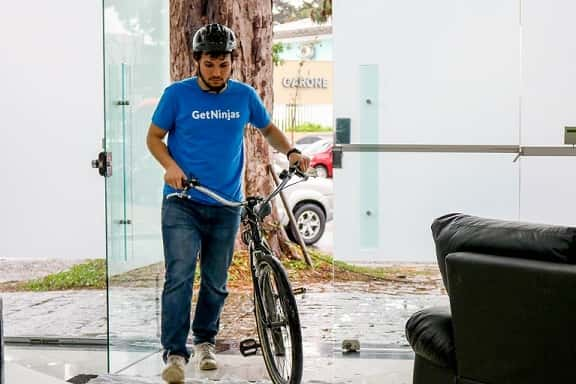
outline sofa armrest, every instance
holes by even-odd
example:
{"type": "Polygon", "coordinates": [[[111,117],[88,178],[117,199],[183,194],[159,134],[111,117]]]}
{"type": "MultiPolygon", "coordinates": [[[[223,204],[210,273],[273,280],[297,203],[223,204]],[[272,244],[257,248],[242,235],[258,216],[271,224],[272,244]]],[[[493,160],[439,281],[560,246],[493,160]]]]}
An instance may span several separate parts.
{"type": "Polygon", "coordinates": [[[456,354],[459,376],[490,383],[515,383],[576,382],[576,370],[572,369],[576,356],[576,333],[574,327],[576,318],[576,266],[558,263],[470,253],[455,253],[447,256],[446,263],[456,354]]]}
{"type": "Polygon", "coordinates": [[[455,364],[454,341],[452,331],[452,322],[449,307],[431,307],[415,312],[408,320],[406,324],[406,337],[414,352],[434,364],[440,367],[455,368],[455,364]]]}

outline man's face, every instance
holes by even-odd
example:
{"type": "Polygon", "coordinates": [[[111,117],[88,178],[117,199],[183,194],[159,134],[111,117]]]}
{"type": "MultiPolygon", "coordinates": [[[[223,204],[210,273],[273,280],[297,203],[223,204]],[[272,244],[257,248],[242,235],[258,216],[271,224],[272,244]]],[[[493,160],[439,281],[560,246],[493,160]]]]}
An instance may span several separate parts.
{"type": "Polygon", "coordinates": [[[232,62],[230,54],[221,55],[215,57],[205,53],[203,53],[198,64],[202,79],[208,86],[216,88],[224,86],[225,82],[229,79],[232,69],[232,62]]]}

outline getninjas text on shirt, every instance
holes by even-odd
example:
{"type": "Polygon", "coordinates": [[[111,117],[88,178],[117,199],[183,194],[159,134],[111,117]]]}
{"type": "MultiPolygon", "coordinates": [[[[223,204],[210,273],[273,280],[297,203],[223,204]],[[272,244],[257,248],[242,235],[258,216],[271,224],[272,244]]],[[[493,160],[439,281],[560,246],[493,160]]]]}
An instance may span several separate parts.
{"type": "Polygon", "coordinates": [[[216,109],[214,110],[203,110],[205,111],[194,110],[192,113],[192,118],[198,120],[225,120],[240,119],[240,111],[232,111],[228,109],[226,110],[216,109]]]}

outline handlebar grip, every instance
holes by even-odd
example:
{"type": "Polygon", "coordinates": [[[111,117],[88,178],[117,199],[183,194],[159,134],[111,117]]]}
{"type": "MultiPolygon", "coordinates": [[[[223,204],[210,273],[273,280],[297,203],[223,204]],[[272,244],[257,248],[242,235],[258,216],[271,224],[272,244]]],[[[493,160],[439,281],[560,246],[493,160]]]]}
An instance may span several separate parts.
{"type": "Polygon", "coordinates": [[[300,169],[299,166],[299,162],[294,163],[296,164],[290,165],[290,167],[289,168],[292,173],[297,175],[305,179],[308,179],[308,174],[300,169]]]}
{"type": "Polygon", "coordinates": [[[188,190],[189,189],[200,185],[200,184],[197,178],[187,178],[189,179],[185,179],[183,183],[184,189],[184,190],[188,190]]]}

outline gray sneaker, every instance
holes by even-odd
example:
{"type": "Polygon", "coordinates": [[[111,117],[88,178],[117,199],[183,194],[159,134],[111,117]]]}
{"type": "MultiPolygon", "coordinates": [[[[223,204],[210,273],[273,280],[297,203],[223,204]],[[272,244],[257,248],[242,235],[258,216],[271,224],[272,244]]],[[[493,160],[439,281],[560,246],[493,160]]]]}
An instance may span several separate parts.
{"type": "Polygon", "coordinates": [[[195,355],[198,362],[198,366],[200,370],[213,370],[218,368],[215,355],[215,345],[207,342],[195,345],[195,355]]]}
{"type": "Polygon", "coordinates": [[[186,361],[184,357],[177,355],[172,355],[167,358],[166,366],[162,373],[162,379],[168,383],[173,384],[180,383],[184,383],[186,361]]]}

